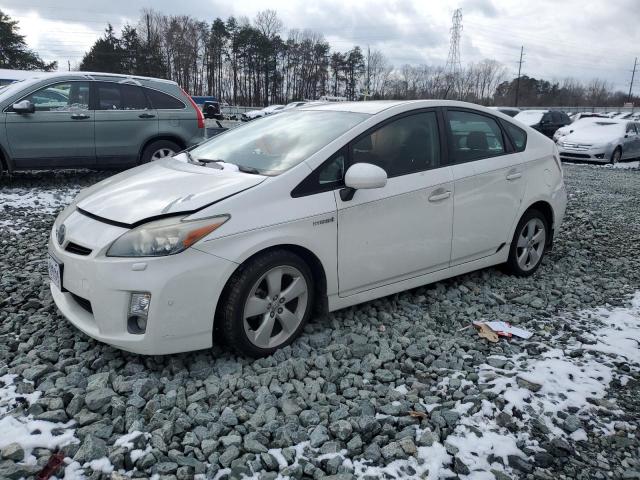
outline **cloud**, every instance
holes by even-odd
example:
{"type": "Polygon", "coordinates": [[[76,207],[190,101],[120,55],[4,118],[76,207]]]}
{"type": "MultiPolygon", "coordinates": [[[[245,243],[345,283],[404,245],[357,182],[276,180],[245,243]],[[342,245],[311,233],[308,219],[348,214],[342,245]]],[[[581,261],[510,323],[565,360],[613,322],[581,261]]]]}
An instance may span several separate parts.
{"type": "MultiPolygon", "coordinates": [[[[453,10],[459,5],[463,10],[463,28],[461,44],[462,65],[489,57],[502,62],[512,74],[516,74],[520,48],[524,45],[525,59],[522,72],[534,77],[553,78],[576,77],[584,80],[599,77],[611,82],[619,89],[627,89],[631,69],[640,39],[640,11],[637,0],[576,0],[523,2],[519,0],[460,0],[452,3],[448,0],[319,0],[272,0],[266,4],[249,0],[180,0],[154,0],[146,4],[159,12],[176,15],[191,15],[205,21],[232,16],[254,18],[258,11],[267,8],[275,9],[285,24],[285,37],[290,29],[310,29],[323,34],[335,50],[345,51],[356,45],[381,50],[393,65],[399,66],[405,63],[424,63],[443,65],[446,61],[449,45],[449,32],[453,10]]],[[[18,19],[29,44],[47,60],[58,60],[62,68],[69,58],[74,63],[80,60],[84,51],[101,35],[108,21],[118,30],[125,22],[136,23],[144,4],[127,0],[113,0],[101,3],[100,9],[92,9],[85,0],[65,0],[63,9],[44,2],[28,9],[22,0],[0,0],[0,8],[18,19]]],[[[640,92],[640,83],[635,92],[640,92]]]]}

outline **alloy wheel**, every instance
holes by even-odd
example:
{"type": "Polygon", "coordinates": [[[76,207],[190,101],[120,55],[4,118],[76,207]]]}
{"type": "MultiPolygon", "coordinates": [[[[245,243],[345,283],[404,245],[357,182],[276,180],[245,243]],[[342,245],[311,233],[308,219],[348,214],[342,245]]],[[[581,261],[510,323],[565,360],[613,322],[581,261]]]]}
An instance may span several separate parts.
{"type": "Polygon", "coordinates": [[[519,236],[516,249],[516,255],[518,266],[524,271],[529,271],[536,267],[540,261],[544,251],[546,239],[546,231],[544,223],[538,218],[532,218],[523,227],[519,236]]]}
{"type": "Polygon", "coordinates": [[[166,148],[161,148],[157,150],[152,154],[151,159],[153,161],[159,160],[163,158],[169,157],[174,155],[175,153],[172,149],[168,148],[164,147],[166,148]]]}
{"type": "Polygon", "coordinates": [[[290,266],[279,266],[269,270],[261,276],[251,289],[244,305],[243,316],[244,329],[249,341],[259,348],[273,348],[285,342],[295,333],[303,319],[307,308],[308,296],[308,286],[305,277],[297,268],[290,266]]]}

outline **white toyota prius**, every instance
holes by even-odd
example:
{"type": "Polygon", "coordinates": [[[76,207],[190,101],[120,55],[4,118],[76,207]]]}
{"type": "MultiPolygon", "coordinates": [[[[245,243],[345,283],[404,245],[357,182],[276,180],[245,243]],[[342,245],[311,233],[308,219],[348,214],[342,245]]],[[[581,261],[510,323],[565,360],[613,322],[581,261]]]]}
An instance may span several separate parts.
{"type": "Polygon", "coordinates": [[[323,104],[295,109],[252,122],[215,137],[188,152],[128,170],[82,191],[54,222],[49,243],[49,269],[53,299],[70,322],[91,337],[128,351],[144,354],[163,354],[208,348],[217,337],[245,355],[264,356],[293,341],[312,315],[342,308],[492,265],[505,264],[513,274],[524,276],[535,273],[562,220],[567,202],[562,169],[553,141],[498,112],[463,102],[425,100],[323,104]]]}

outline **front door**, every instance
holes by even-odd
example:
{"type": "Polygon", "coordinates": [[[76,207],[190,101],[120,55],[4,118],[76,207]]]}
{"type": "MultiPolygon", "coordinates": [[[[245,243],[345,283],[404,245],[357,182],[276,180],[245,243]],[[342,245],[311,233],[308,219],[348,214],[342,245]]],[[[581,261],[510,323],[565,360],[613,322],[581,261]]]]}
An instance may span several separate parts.
{"type": "Polygon", "coordinates": [[[40,89],[21,99],[31,101],[35,107],[35,113],[20,114],[10,111],[6,113],[6,127],[10,154],[17,168],[78,167],[92,167],[95,163],[94,128],[94,112],[89,109],[89,81],[70,81],[54,84],[40,89]]]}
{"type": "MultiPolygon", "coordinates": [[[[490,116],[462,110],[447,110],[447,122],[449,130],[450,154],[455,185],[453,229],[451,260],[453,266],[495,254],[501,248],[508,248],[509,236],[524,194],[525,178],[526,172],[522,163],[524,154],[517,152],[509,153],[502,131],[496,120],[490,116]]],[[[516,145],[515,149],[524,149],[524,139],[521,148],[516,145]]]]}
{"type": "Polygon", "coordinates": [[[372,163],[385,169],[389,178],[383,188],[357,191],[351,200],[343,201],[337,189],[335,193],[338,213],[338,267],[340,296],[346,296],[448,267],[451,247],[451,226],[453,210],[453,186],[451,168],[440,164],[441,154],[437,119],[435,111],[426,111],[395,119],[355,140],[350,147],[349,163],[372,163]]]}
{"type": "Polygon", "coordinates": [[[133,165],[137,163],[141,148],[148,139],[155,137],[158,133],[158,119],[156,110],[150,108],[146,97],[142,88],[136,85],[108,82],[96,82],[96,89],[95,125],[97,163],[101,166],[110,166],[133,165]]]}

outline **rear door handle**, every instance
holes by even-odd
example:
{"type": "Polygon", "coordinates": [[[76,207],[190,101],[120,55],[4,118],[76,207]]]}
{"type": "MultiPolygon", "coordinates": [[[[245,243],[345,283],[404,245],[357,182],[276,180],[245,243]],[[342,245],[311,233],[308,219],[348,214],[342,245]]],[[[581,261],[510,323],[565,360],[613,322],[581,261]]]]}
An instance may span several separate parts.
{"type": "Polygon", "coordinates": [[[437,193],[435,193],[428,197],[429,202],[436,202],[444,200],[450,197],[451,195],[451,191],[440,191],[437,193]]]}
{"type": "Polygon", "coordinates": [[[78,120],[82,120],[89,119],[90,117],[89,115],[85,114],[72,114],[71,117],[71,119],[78,120]]]}
{"type": "Polygon", "coordinates": [[[145,113],[139,115],[139,118],[147,119],[150,118],[154,118],[155,116],[156,115],[145,113]]]}
{"type": "Polygon", "coordinates": [[[507,180],[512,181],[518,179],[522,177],[522,173],[520,172],[512,172],[508,174],[507,173],[506,178],[507,180]]]}

